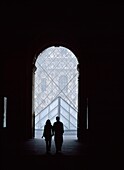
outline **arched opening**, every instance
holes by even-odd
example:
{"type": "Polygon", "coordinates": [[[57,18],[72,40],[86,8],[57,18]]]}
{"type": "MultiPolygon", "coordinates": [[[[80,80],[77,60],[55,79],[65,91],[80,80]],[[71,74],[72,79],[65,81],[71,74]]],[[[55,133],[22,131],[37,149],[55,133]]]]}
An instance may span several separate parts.
{"type": "Polygon", "coordinates": [[[77,136],[78,114],[78,79],[79,73],[77,68],[78,64],[78,61],[76,57],[72,51],[62,46],[53,46],[46,49],[39,54],[36,58],[34,65],[35,70],[34,68],[33,89],[33,102],[34,124],[34,129],[35,131],[34,136],[35,138],[39,138],[41,137],[44,126],[45,123],[47,119],[51,119],[52,125],[56,120],[56,116],[59,115],[62,122],[63,122],[64,126],[65,134],[72,134],[76,136],[77,136]]]}

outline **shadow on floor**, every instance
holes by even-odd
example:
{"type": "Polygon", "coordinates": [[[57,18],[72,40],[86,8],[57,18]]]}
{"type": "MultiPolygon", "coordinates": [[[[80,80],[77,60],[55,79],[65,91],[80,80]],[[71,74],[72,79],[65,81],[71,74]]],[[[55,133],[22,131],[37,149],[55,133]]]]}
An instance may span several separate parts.
{"type": "Polygon", "coordinates": [[[58,154],[55,153],[55,149],[54,140],[52,140],[52,146],[51,153],[47,154],[46,153],[45,147],[45,143],[44,139],[29,139],[29,140],[18,143],[10,142],[9,144],[5,145],[3,149],[2,150],[2,168],[1,170],[5,169],[7,170],[11,168],[16,169],[20,168],[22,169],[26,169],[30,168],[31,169],[38,168],[42,169],[42,168],[46,169],[50,168],[55,170],[58,169],[58,170],[65,169],[70,170],[75,169],[80,170],[87,169],[87,158],[88,154],[87,149],[87,145],[83,143],[77,142],[79,141],[75,138],[66,136],[63,143],[62,152],[58,154]]]}

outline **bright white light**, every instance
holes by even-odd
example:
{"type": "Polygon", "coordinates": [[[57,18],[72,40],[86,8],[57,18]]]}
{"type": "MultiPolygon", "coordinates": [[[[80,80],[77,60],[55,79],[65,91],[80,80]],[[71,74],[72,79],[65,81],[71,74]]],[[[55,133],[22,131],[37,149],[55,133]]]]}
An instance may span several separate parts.
{"type": "Polygon", "coordinates": [[[86,120],[87,124],[86,125],[86,129],[88,129],[88,97],[87,99],[87,107],[86,120]]]}
{"type": "Polygon", "coordinates": [[[78,62],[76,56],[68,49],[64,47],[54,47],[54,46],[46,49],[41,53],[39,55],[36,61],[35,65],[37,68],[35,75],[34,103],[35,113],[35,129],[42,129],[44,125],[46,119],[50,118],[52,123],[53,121],[54,123],[56,115],[60,112],[61,118],[64,124],[66,130],[73,130],[77,129],[77,124],[78,102],[78,72],[77,68],[78,62]],[[59,98],[62,103],[58,103],[55,108],[52,101],[56,102],[59,101],[59,98]]]}
{"type": "Polygon", "coordinates": [[[7,97],[4,97],[4,108],[3,121],[3,126],[5,129],[6,125],[6,118],[7,106],[7,97]]]}

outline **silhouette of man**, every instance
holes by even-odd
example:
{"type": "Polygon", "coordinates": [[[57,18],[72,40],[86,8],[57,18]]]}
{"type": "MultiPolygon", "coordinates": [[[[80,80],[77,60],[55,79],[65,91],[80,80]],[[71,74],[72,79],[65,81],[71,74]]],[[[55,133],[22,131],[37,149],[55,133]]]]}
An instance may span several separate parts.
{"type": "Polygon", "coordinates": [[[63,142],[63,137],[64,129],[63,124],[60,120],[60,118],[58,115],[56,118],[56,122],[54,122],[53,127],[54,138],[55,142],[56,152],[57,154],[60,150],[61,151],[62,146],[63,142]]]}
{"type": "Polygon", "coordinates": [[[53,125],[52,127],[51,122],[49,119],[45,122],[47,123],[45,124],[42,138],[45,137],[46,147],[46,152],[48,153],[51,149],[51,144],[53,132],[53,125]]]}

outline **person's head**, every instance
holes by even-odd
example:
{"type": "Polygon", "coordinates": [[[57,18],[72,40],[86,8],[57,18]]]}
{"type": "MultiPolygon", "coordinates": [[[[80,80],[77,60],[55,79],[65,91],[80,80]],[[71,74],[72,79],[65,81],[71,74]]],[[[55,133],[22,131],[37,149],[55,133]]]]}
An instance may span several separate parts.
{"type": "Polygon", "coordinates": [[[47,118],[46,124],[51,124],[51,121],[48,119],[47,118]]]}
{"type": "Polygon", "coordinates": [[[59,121],[60,119],[59,115],[58,117],[57,115],[56,120],[59,121]]]}

